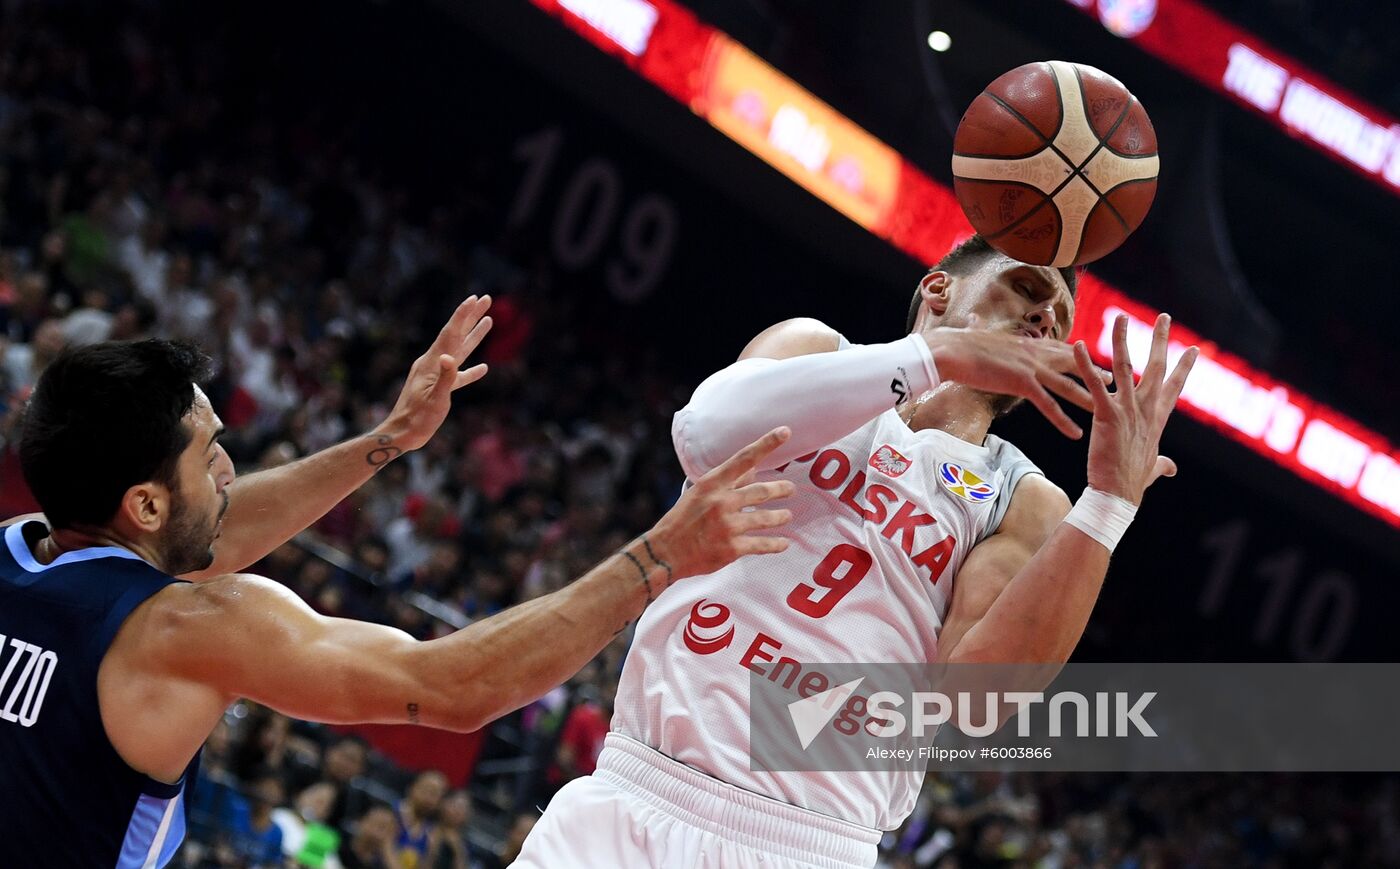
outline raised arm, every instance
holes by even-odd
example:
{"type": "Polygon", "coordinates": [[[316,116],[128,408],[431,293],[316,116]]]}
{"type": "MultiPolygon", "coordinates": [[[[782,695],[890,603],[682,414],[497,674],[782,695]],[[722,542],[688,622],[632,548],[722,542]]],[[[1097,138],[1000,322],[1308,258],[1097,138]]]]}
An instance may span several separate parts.
{"type": "Polygon", "coordinates": [[[428,350],[413,363],[395,406],[383,422],[372,431],[283,466],[238,477],[228,487],[229,505],[212,566],[185,579],[200,580],[242,571],[315,522],[397,456],[422,447],[440,427],[450,409],[452,392],[480,379],[487,372],[484,363],[459,371],[467,356],[479,345],[491,328],[490,297],[469,297],[460,304],[428,350]]]}
{"type": "Polygon", "coordinates": [[[177,774],[199,743],[180,745],[192,733],[205,734],[231,699],[244,696],[296,717],[332,723],[407,722],[469,732],[539,696],[580,669],[674,580],[713,571],[743,555],[785,550],[786,538],[751,534],[789,521],[788,510],[750,509],[792,493],[788,481],[750,483],[754,465],[788,438],[783,429],[765,435],[691,487],[653,529],[562,590],[518,606],[440,639],[422,643],[391,627],[317,615],[288,589],[258,576],[234,575],[199,585],[172,585],[136,611],[119,632],[98,679],[103,715],[114,744],[127,762],[143,771],[177,774]]]}
{"type": "Polygon", "coordinates": [[[937,382],[932,357],[922,338],[912,335],[891,344],[852,348],[838,354],[839,335],[815,319],[796,319],[779,323],[756,336],[735,363],[704,380],[673,420],[672,437],[683,470],[694,480],[713,467],[734,448],[774,425],[788,425],[794,430],[791,441],[768,458],[766,467],[775,467],[842,437],[904,400],[932,388],[937,382]]]}
{"type": "Polygon", "coordinates": [[[768,459],[771,468],[840,439],[892,407],[917,398],[947,380],[983,391],[1025,397],[1068,437],[1078,438],[1082,433],[1053,398],[1057,395],[1087,410],[1093,408],[1089,393],[1067,375],[1078,368],[1069,345],[976,328],[933,327],[886,344],[855,345],[837,354],[838,333],[818,321],[801,319],[782,322],[758,335],[735,363],[706,379],[673,420],[672,437],[681,466],[693,480],[735,449],[774,425],[788,425],[794,430],[792,440],[768,459]]]}
{"type": "Polygon", "coordinates": [[[1088,467],[1089,488],[1073,511],[1065,494],[1040,476],[1027,476],[1018,487],[1001,529],[972,550],[956,578],[950,611],[939,636],[938,661],[952,663],[1064,663],[1078,644],[1102,586],[1113,545],[1153,480],[1176,473],[1175,463],[1157,453],[1161,433],[1197,355],[1194,347],[1185,352],[1171,374],[1165,377],[1169,321],[1164,315],[1157,321],[1151,353],[1140,383],[1135,386],[1126,343],[1126,320],[1121,317],[1114,327],[1116,392],[1110,393],[1095,376],[1083,342],[1073,347],[1095,403],[1088,467]],[[1117,529],[1109,528],[1082,507],[1105,498],[1114,499],[1117,529]]]}

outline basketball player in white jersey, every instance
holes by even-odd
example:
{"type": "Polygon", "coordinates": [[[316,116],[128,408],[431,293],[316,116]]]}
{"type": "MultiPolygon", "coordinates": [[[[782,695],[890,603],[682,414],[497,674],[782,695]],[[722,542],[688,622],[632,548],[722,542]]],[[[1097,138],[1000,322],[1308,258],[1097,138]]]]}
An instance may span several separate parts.
{"type": "Polygon", "coordinates": [[[1073,271],[1028,266],[1005,257],[976,236],[943,259],[919,284],[905,338],[888,344],[856,347],[816,320],[787,320],[758,334],[734,364],[703,382],[672,425],[675,447],[689,479],[697,479],[737,445],[778,423],[791,426],[792,440],[769,456],[759,479],[794,482],[788,550],[769,559],[740,561],[666,592],[641,617],[620,684],[612,726],[595,773],[562,788],[526,843],[516,869],[687,867],[729,868],[872,867],[881,831],[896,828],[913,809],[923,771],[768,772],[749,769],[749,672],[816,662],[1066,662],[1084,631],[1113,548],[1154,478],[1175,473],[1174,463],[1157,453],[1159,437],[1197,353],[1191,347],[1166,377],[1169,320],[1160,317],[1141,382],[1135,386],[1126,346],[1126,320],[1116,323],[1113,377],[1094,367],[1084,346],[1066,344],[1074,312],[1073,271]],[[1018,449],[988,432],[992,420],[1026,397],[1071,439],[1083,435],[1050,393],[1093,411],[1086,490],[1075,506],[1018,449]]]}

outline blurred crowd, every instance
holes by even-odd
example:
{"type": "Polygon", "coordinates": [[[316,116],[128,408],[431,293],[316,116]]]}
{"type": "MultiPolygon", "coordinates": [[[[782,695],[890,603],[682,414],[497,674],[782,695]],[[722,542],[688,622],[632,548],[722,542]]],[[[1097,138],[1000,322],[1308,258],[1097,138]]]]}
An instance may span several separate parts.
{"type": "MultiPolygon", "coordinates": [[[[275,552],[253,569],[289,585],[321,612],[383,622],[428,639],[564,585],[654,521],[677,494],[682,479],[669,447],[669,418],[686,393],[645,363],[646,346],[579,327],[574,302],[544,258],[504,233],[469,195],[451,206],[425,206],[351,153],[351,133],[315,118],[286,130],[232,111],[221,97],[232,50],[172,51],[149,5],[137,4],[102,28],[60,4],[10,3],[0,25],[0,516],[33,509],[14,460],[13,440],[24,398],[49,359],[69,345],[155,335],[196,340],[216,361],[208,392],[229,429],[225,441],[242,473],[283,464],[368,429],[385,414],[409,365],[463,294],[492,292],[496,328],[479,355],[493,367],[487,379],[465,391],[445,426],[426,448],[393,463],[299,539],[275,552]]],[[[509,865],[542,806],[564,782],[592,771],[607,727],[628,637],[624,634],[571,682],[488,729],[474,774],[454,783],[436,769],[404,770],[358,736],[297,721],[251,704],[234,705],[208,742],[187,808],[190,836],[179,860],[186,867],[493,867],[509,865]]],[[[1400,864],[1400,812],[1394,779],[1302,776],[1095,776],[931,775],[915,816],[882,847],[887,867],[1294,866],[1400,864]]]]}

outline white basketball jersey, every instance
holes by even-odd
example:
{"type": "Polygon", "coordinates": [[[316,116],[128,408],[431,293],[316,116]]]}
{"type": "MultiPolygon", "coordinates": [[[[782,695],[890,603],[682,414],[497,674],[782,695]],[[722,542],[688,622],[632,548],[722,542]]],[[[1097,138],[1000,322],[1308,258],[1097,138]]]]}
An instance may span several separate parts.
{"type": "Polygon", "coordinates": [[[787,502],[794,520],[782,531],[792,542],[783,554],[746,557],[713,574],[679,580],[643,613],[621,678],[612,728],[692,767],[736,786],[871,828],[895,829],[912,810],[923,779],[923,771],[763,772],[749,769],[749,683],[751,669],[768,673],[780,658],[809,663],[879,662],[918,663],[934,661],[938,634],[951,599],[954,578],[971,548],[995,530],[1022,475],[1039,471],[1016,448],[992,435],[980,447],[937,430],[912,431],[893,408],[837,442],[758,477],[793,480],[797,491],[787,502]]]}

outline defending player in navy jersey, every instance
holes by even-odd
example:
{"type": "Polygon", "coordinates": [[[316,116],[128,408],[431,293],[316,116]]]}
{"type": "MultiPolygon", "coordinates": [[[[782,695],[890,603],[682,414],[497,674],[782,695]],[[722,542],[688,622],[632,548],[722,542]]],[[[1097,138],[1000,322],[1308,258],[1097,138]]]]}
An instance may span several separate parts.
{"type": "Polygon", "coordinates": [[[260,577],[236,573],[308,525],[391,459],[426,442],[443,422],[454,390],[480,378],[485,366],[458,370],[490,326],[487,299],[470,298],[460,306],[430,349],[414,363],[397,404],[381,428],[292,465],[235,482],[232,464],[218,440],[223,426],[198,385],[206,360],[191,347],[162,341],[96,344],[63,354],[42,374],[28,406],[19,452],[25,476],[45,513],[5,526],[0,551],[0,867],[160,867],[168,863],[184,835],[184,800],[202,743],[231,702],[243,696],[297,717],[333,723],[408,722],[467,732],[543,693],[577,671],[672,581],[715,570],[743,554],[781,552],[787,541],[760,533],[787,520],[787,511],[756,508],[792,492],[787,482],[750,482],[753,466],[788,437],[782,427],[767,433],[697,483],[651,530],[568,587],[428,643],[389,627],[319,616],[287,589],[260,577]]]}
{"type": "Polygon", "coordinates": [[[1168,319],[1159,319],[1142,380],[1135,386],[1127,354],[1125,319],[1115,323],[1113,377],[1093,366],[1083,344],[1067,344],[1074,311],[1074,272],[1016,263],[974,236],[925,275],[912,300],[904,338],[887,344],[853,347],[832,328],[812,320],[787,320],[758,334],[734,364],[705,380],[673,421],[673,440],[689,480],[700,479],[733,445],[777,422],[791,426],[792,438],[762,463],[758,479],[794,484],[788,549],[767,559],[738,562],[669,590],[643,615],[623,671],[612,726],[594,773],[561,789],[525,844],[517,869],[684,867],[692,869],[851,869],[874,866],[881,832],[897,828],[913,809],[923,770],[771,772],[750,767],[749,674],[792,680],[814,662],[1063,663],[1079,641],[1105,576],[1110,553],[1153,479],[1176,468],[1157,452],[1159,437],[1196,355],[1190,348],[1167,376],[1168,319]],[[1056,402],[1055,395],[1093,412],[1086,490],[1075,505],[1017,449],[988,431],[994,419],[1027,398],[1067,437],[1083,434],[1056,402]]]}

